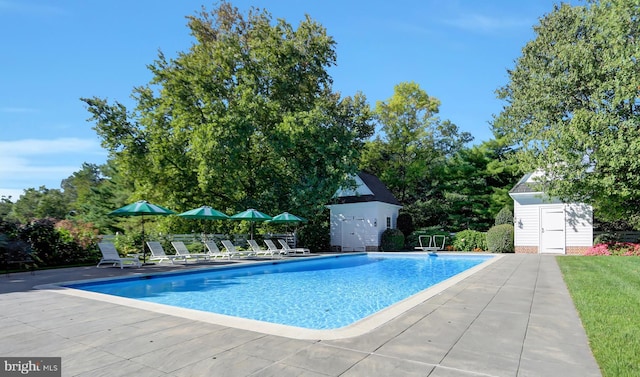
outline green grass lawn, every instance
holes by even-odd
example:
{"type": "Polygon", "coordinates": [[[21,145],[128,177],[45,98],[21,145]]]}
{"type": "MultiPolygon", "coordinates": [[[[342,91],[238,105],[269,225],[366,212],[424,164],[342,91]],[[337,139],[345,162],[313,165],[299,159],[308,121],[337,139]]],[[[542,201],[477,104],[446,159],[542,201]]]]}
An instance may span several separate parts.
{"type": "Polygon", "coordinates": [[[557,258],[560,267],[589,339],[591,348],[604,376],[640,376],[640,257],[617,257],[613,256],[593,257],[566,256],[557,258]]]}

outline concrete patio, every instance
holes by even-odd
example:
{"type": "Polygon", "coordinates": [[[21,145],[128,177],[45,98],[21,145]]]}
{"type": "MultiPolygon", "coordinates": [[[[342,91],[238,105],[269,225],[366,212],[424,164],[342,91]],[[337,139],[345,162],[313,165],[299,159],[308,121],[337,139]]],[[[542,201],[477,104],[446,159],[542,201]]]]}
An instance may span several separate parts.
{"type": "Polygon", "coordinates": [[[588,377],[601,375],[589,348],[586,336],[553,256],[508,255],[381,325],[362,335],[335,340],[297,339],[200,321],[144,309],[32,288],[41,284],[189,268],[182,266],[146,266],[141,269],[126,269],[85,267],[14,274],[0,276],[0,357],[62,357],[62,376],[405,376],[460,377],[483,376],[571,376],[588,377]]]}

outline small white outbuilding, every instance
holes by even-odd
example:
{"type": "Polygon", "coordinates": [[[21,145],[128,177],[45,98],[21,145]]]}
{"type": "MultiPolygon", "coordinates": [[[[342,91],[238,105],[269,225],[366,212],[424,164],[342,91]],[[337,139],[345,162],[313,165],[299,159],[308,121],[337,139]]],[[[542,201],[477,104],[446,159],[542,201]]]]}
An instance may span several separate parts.
{"type": "Polygon", "coordinates": [[[544,174],[540,172],[526,174],[510,191],[509,195],[514,201],[514,244],[516,253],[565,254],[581,254],[593,245],[593,210],[590,205],[583,203],[565,203],[555,198],[550,197],[541,191],[539,179],[544,174]]]}
{"type": "Polygon", "coordinates": [[[331,249],[335,251],[378,251],[380,247],[381,235],[387,228],[396,228],[399,211],[402,207],[400,203],[382,182],[375,175],[361,172],[353,178],[358,186],[354,189],[339,189],[333,197],[334,203],[327,206],[330,210],[331,249]]]}

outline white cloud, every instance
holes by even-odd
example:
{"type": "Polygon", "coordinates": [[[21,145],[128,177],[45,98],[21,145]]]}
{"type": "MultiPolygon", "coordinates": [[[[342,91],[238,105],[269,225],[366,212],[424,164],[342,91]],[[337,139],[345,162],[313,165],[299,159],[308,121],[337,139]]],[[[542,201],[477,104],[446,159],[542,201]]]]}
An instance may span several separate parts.
{"type": "Polygon", "coordinates": [[[68,176],[75,171],[79,170],[81,166],[61,165],[56,165],[52,166],[48,165],[33,165],[34,161],[22,158],[4,157],[3,155],[2,159],[2,163],[0,166],[0,176],[3,180],[12,179],[16,180],[16,178],[23,176],[37,176],[44,179],[57,177],[66,174],[68,176]]]}
{"type": "Polygon", "coordinates": [[[462,14],[455,18],[445,19],[442,21],[446,24],[461,29],[472,31],[488,32],[501,31],[514,28],[527,27],[531,26],[531,21],[529,20],[512,18],[506,17],[502,18],[485,16],[480,14],[462,14]]]}
{"type": "Polygon", "coordinates": [[[0,109],[0,113],[33,113],[38,112],[38,110],[33,108],[19,107],[1,107],[0,109]]]}
{"type": "Polygon", "coordinates": [[[40,139],[27,139],[11,141],[0,141],[0,181],[4,187],[0,190],[14,190],[12,196],[16,199],[15,190],[21,192],[26,188],[38,188],[43,185],[49,188],[59,188],[60,182],[80,169],[83,162],[102,163],[106,160],[107,153],[101,148],[97,140],[76,138],[59,138],[50,140],[40,139]]]}
{"type": "Polygon", "coordinates": [[[24,190],[22,189],[14,189],[0,188],[0,197],[4,196],[5,197],[9,198],[11,202],[16,202],[19,198],[24,192],[24,190]]]}
{"type": "Polygon", "coordinates": [[[59,138],[50,140],[42,139],[27,139],[11,141],[0,141],[0,157],[10,156],[11,157],[50,154],[73,153],[99,151],[103,153],[97,141],[92,139],[68,138],[59,138]]]}

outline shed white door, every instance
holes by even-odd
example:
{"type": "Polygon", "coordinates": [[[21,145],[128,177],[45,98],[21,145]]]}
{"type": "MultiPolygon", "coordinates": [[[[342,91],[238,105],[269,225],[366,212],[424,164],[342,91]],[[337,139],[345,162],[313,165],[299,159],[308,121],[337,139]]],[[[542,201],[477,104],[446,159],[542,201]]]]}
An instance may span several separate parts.
{"type": "Polygon", "coordinates": [[[565,254],[565,213],[564,206],[553,206],[551,207],[541,207],[540,212],[540,238],[539,253],[546,253],[565,254]]]}
{"type": "Polygon", "coordinates": [[[365,251],[364,236],[364,218],[356,218],[354,219],[345,219],[342,223],[342,251],[365,251]]]}

